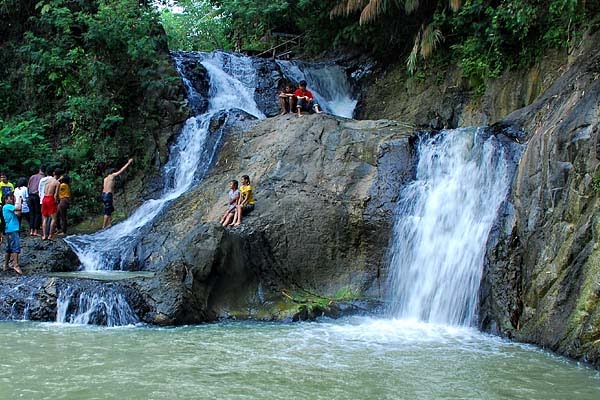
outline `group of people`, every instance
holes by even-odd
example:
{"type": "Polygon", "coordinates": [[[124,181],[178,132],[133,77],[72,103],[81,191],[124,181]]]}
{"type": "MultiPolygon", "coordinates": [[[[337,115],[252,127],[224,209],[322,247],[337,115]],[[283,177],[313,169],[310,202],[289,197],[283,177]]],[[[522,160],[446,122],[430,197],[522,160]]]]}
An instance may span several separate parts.
{"type": "Polygon", "coordinates": [[[16,186],[9,182],[6,174],[0,171],[0,203],[2,207],[0,214],[0,240],[6,235],[6,248],[4,270],[11,268],[19,274],[23,273],[19,265],[19,256],[21,252],[19,234],[22,220],[28,221],[30,236],[40,236],[44,240],[52,240],[56,234],[66,234],[68,225],[67,215],[71,194],[70,186],[71,180],[69,176],[64,174],[60,167],[47,174],[46,167],[41,166],[36,174],[32,175],[29,179],[23,178],[18,179],[16,186]]]}
{"type": "Polygon", "coordinates": [[[250,180],[248,175],[243,175],[241,178],[242,185],[238,188],[239,184],[237,180],[231,180],[229,183],[230,189],[228,195],[227,211],[223,215],[220,221],[221,225],[225,227],[230,226],[237,226],[241,225],[242,217],[254,210],[255,200],[253,190],[250,184],[250,180]]]}
{"type": "Polygon", "coordinates": [[[282,115],[297,112],[298,117],[302,117],[302,112],[313,112],[320,113],[322,112],[320,106],[314,101],[314,97],[311,91],[307,89],[307,82],[303,80],[299,82],[297,90],[291,83],[286,84],[284,88],[279,95],[280,103],[282,110],[282,115]]]}

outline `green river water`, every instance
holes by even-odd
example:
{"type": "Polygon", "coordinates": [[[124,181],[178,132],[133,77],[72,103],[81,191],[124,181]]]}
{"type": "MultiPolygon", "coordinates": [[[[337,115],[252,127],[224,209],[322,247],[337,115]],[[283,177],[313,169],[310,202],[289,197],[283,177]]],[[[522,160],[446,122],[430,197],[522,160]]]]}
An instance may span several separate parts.
{"type": "Polygon", "coordinates": [[[469,329],[394,320],[355,317],[341,320],[289,324],[233,322],[174,328],[134,327],[107,328],[50,323],[0,322],[0,399],[367,399],[544,399],[600,400],[600,372],[532,347],[510,342],[469,329]]]}

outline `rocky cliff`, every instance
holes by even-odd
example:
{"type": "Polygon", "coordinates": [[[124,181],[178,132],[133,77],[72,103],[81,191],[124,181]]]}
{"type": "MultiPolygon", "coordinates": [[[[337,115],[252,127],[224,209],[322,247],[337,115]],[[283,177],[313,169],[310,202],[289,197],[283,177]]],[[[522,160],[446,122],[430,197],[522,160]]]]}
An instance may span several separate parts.
{"type": "Polygon", "coordinates": [[[598,183],[600,122],[600,48],[597,44],[600,36],[596,35],[585,42],[560,78],[534,103],[511,114],[496,124],[497,128],[509,126],[513,129],[520,129],[527,146],[520,162],[504,217],[490,243],[486,273],[482,287],[481,306],[481,328],[509,336],[521,341],[535,343],[561,353],[600,365],[600,251],[598,247],[600,228],[598,205],[598,183]]]}
{"type": "Polygon", "coordinates": [[[147,318],[158,324],[197,322],[222,317],[279,319],[291,316],[304,306],[331,305],[339,300],[380,299],[380,270],[388,241],[393,210],[399,185],[411,178],[413,161],[409,135],[391,121],[353,121],[325,115],[283,116],[261,121],[245,121],[246,115],[233,113],[225,123],[224,141],[214,167],[202,184],[180,198],[146,236],[136,253],[141,268],[156,272],[156,279],[139,287],[148,299],[158,299],[151,308],[155,310],[147,318]],[[243,173],[251,176],[257,200],[256,208],[239,228],[222,228],[217,222],[224,211],[229,180],[238,179],[243,173]]]}

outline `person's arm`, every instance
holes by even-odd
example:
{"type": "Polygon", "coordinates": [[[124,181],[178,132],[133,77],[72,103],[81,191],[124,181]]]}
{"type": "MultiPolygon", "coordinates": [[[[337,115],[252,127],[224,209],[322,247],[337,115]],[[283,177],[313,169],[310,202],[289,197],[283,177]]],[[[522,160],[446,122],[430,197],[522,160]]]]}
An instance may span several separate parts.
{"type": "Polygon", "coordinates": [[[126,170],[126,169],[133,161],[133,159],[129,159],[127,163],[118,171],[113,173],[112,175],[114,176],[118,176],[119,175],[126,170]]]}

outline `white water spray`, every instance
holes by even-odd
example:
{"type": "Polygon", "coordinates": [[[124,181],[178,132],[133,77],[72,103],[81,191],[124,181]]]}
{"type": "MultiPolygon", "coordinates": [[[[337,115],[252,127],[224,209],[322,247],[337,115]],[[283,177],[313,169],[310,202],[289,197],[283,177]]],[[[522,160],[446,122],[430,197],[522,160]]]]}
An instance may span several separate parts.
{"type": "Polygon", "coordinates": [[[103,324],[111,327],[116,326],[132,325],[138,323],[139,319],[125,298],[122,294],[105,291],[90,293],[84,292],[74,293],[70,288],[60,292],[57,299],[57,311],[56,322],[62,323],[81,324],[103,324]]]}
{"type": "Polygon", "coordinates": [[[477,128],[441,132],[433,138],[422,139],[419,145],[419,158],[415,181],[407,185],[401,192],[391,249],[389,291],[391,312],[394,317],[420,320],[428,322],[456,325],[469,325],[475,321],[479,286],[481,279],[486,242],[500,206],[506,197],[510,182],[508,166],[501,145],[495,137],[485,138],[477,128]]]}

